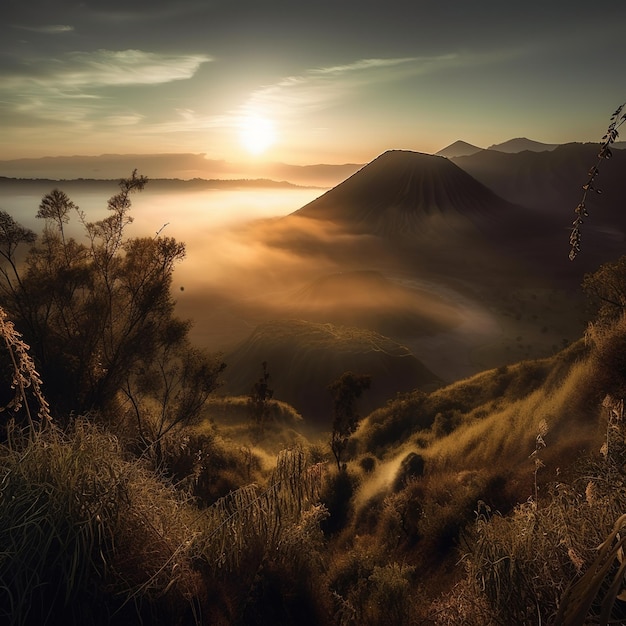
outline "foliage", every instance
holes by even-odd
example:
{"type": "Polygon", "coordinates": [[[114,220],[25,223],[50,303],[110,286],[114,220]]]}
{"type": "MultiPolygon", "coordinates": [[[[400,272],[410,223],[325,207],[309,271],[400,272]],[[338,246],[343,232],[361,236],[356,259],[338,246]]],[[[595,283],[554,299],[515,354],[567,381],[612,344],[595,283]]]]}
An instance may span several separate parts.
{"type": "Polygon", "coordinates": [[[51,420],[48,403],[41,390],[42,382],[28,351],[29,347],[24,342],[11,321],[7,319],[6,313],[0,306],[0,335],[4,341],[9,362],[7,379],[10,380],[10,390],[5,403],[0,408],[0,412],[7,411],[15,419],[22,409],[26,415],[27,423],[31,433],[35,433],[35,424],[30,406],[33,402],[37,407],[37,416],[44,425],[51,420]]]}
{"type": "Polygon", "coordinates": [[[265,360],[262,364],[262,372],[261,376],[254,384],[248,397],[248,407],[257,431],[258,436],[262,436],[270,416],[271,406],[271,402],[274,392],[269,386],[270,376],[268,369],[268,365],[265,360]]]}
{"type": "Polygon", "coordinates": [[[626,255],[614,261],[603,263],[595,272],[585,275],[582,286],[596,311],[596,323],[607,324],[614,322],[626,312],[626,255]]]}
{"type": "Polygon", "coordinates": [[[127,460],[116,438],[86,421],[78,418],[65,433],[53,426],[31,438],[13,430],[8,444],[0,446],[0,619],[9,626],[60,623],[107,624],[168,624],[239,623],[253,606],[257,620],[271,609],[262,598],[255,604],[250,596],[260,589],[282,588],[287,598],[299,594],[282,610],[294,612],[306,597],[313,616],[324,613],[324,588],[318,589],[321,572],[320,551],[324,540],[319,526],[327,512],[318,503],[323,467],[309,464],[302,449],[285,450],[279,457],[267,484],[243,486],[201,511],[179,491],[167,486],[139,460],[127,460]],[[220,594],[236,603],[231,613],[221,605],[220,594]]]}
{"type": "Polygon", "coordinates": [[[52,427],[30,439],[23,440],[16,431],[7,444],[0,448],[0,545],[0,615],[2,622],[11,625],[59,623],[112,624],[139,620],[138,611],[157,622],[156,611],[164,624],[177,613],[185,614],[202,585],[193,569],[187,538],[192,534],[190,509],[169,489],[134,462],[125,461],[115,438],[78,419],[69,434],[52,427]]]}
{"type": "Polygon", "coordinates": [[[341,468],[342,456],[347,446],[349,438],[356,431],[360,418],[356,411],[356,401],[361,395],[363,391],[369,389],[371,384],[371,377],[366,375],[358,375],[351,372],[346,372],[336,380],[331,383],[328,388],[333,397],[333,420],[330,446],[336,461],[339,472],[341,468]]]}
{"type": "Polygon", "coordinates": [[[536,500],[531,500],[516,507],[513,513],[505,517],[484,504],[477,511],[470,551],[464,557],[467,575],[463,588],[464,609],[456,602],[456,611],[465,613],[458,623],[479,624],[504,623],[552,623],[557,624],[612,623],[606,620],[623,619],[616,598],[623,590],[622,547],[623,516],[626,505],[624,462],[625,458],[623,404],[606,401],[606,406],[610,411],[606,442],[599,458],[587,458],[579,464],[569,481],[559,481],[553,484],[549,496],[543,497],[540,507],[536,500]]]}
{"type": "Polygon", "coordinates": [[[587,332],[587,341],[591,347],[591,358],[594,368],[597,373],[597,382],[599,401],[606,394],[610,394],[616,397],[626,397],[626,315],[622,315],[612,324],[595,323],[590,325],[587,332]]]}
{"type": "Polygon", "coordinates": [[[584,218],[589,216],[586,206],[587,195],[591,190],[601,194],[601,190],[595,187],[595,180],[599,173],[599,167],[603,160],[611,158],[612,154],[610,147],[616,140],[619,135],[618,129],[626,120],[626,113],[623,112],[626,106],[626,102],[618,107],[611,117],[607,131],[602,138],[598,155],[598,162],[588,170],[588,181],[582,186],[583,192],[582,197],[575,210],[576,217],[574,221],[570,236],[570,247],[569,259],[574,260],[580,251],[581,235],[581,227],[584,222],[584,218]]]}
{"type": "Polygon", "coordinates": [[[157,464],[162,463],[160,441],[173,431],[179,434],[183,427],[198,423],[203,408],[211,393],[218,387],[220,374],[225,366],[218,359],[210,357],[205,352],[192,347],[185,337],[165,343],[150,361],[139,363],[134,376],[127,377],[123,392],[130,402],[137,425],[137,430],[142,442],[154,444],[152,448],[156,456],[157,464]]]}
{"type": "Polygon", "coordinates": [[[6,212],[0,211],[0,255],[4,261],[0,269],[0,302],[32,348],[33,358],[44,382],[52,413],[62,419],[71,414],[114,410],[121,392],[125,393],[137,420],[139,433],[149,439],[159,438],[177,424],[193,419],[209,393],[215,388],[222,364],[192,347],[187,342],[189,323],[176,319],[170,289],[174,267],[185,255],[185,245],[165,236],[128,238],[125,230],[133,220],[130,214],[131,195],[143,189],[148,179],[133,172],[131,177],[120,181],[120,191],[108,200],[109,216],[91,223],[63,191],[55,189],[42,199],[37,216],[45,222],[40,238],[21,226],[6,212]],[[69,237],[66,228],[72,215],[78,218],[84,234],[82,242],[69,237]],[[22,244],[29,246],[24,261],[18,261],[17,248],[22,244]]]}

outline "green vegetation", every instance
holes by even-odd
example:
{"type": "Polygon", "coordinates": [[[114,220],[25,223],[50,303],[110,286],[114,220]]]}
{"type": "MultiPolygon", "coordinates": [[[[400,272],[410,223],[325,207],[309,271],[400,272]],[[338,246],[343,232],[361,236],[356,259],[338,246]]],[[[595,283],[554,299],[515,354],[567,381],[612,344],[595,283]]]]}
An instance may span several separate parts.
{"type": "Polygon", "coordinates": [[[298,625],[459,624],[575,624],[624,622],[625,596],[623,554],[626,501],[626,425],[622,400],[626,394],[626,320],[621,297],[626,261],[610,263],[585,279],[586,290],[597,299],[597,316],[584,337],[550,357],[502,366],[430,392],[418,390],[400,395],[361,419],[356,403],[370,386],[370,377],[346,371],[327,386],[334,407],[326,429],[314,435],[294,408],[274,398],[267,362],[249,396],[217,396],[222,360],[195,349],[188,341],[189,323],[176,318],[170,292],[172,272],[185,247],[169,238],[126,238],[131,193],[141,190],[146,180],[133,174],[109,202],[110,217],[90,224],[65,194],[57,189],[43,198],[38,216],[46,221],[40,238],[0,212],[0,346],[0,406],[0,621],[9,625],[62,624],[298,625]],[[67,235],[69,215],[76,214],[86,236],[83,243],[67,235]]]}

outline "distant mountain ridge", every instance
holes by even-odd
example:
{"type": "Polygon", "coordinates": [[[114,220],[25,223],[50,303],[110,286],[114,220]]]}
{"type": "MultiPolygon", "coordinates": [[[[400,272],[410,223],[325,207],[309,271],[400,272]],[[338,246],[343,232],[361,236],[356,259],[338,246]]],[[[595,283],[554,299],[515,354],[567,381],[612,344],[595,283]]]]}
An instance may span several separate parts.
{"type": "Polygon", "coordinates": [[[460,156],[468,156],[479,152],[484,149],[461,140],[458,140],[434,154],[437,156],[443,156],[448,158],[452,158],[460,156]]]}
{"type": "MultiPolygon", "coordinates": [[[[486,150],[508,153],[517,153],[525,151],[538,152],[551,151],[564,144],[550,144],[536,141],[525,138],[514,138],[501,143],[489,146],[486,150]]],[[[440,156],[444,156],[448,158],[454,158],[473,155],[486,149],[475,146],[462,140],[458,140],[433,154],[440,156]]],[[[612,146],[616,149],[626,149],[626,142],[617,142],[612,146]]]]}
{"type": "Polygon", "coordinates": [[[537,152],[550,151],[558,147],[559,144],[549,144],[536,141],[523,137],[521,138],[515,138],[498,144],[494,144],[488,147],[488,150],[494,150],[499,152],[512,153],[517,153],[525,151],[537,152]]]}
{"type": "Polygon", "coordinates": [[[279,163],[234,163],[223,160],[209,159],[203,154],[181,153],[159,154],[107,154],[95,156],[65,156],[0,160],[0,176],[16,178],[66,180],[83,179],[107,180],[128,177],[134,169],[152,179],[218,179],[222,180],[237,179],[270,179],[276,181],[286,181],[299,185],[317,186],[327,188],[340,182],[360,168],[363,164],[326,164],[294,165],[279,163]]]}

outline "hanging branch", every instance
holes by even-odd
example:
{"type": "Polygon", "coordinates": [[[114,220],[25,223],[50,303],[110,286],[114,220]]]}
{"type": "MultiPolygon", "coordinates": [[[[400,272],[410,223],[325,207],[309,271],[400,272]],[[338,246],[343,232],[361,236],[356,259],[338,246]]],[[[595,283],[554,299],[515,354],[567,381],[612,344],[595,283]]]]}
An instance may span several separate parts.
{"type": "Polygon", "coordinates": [[[584,222],[583,218],[588,217],[588,212],[586,208],[586,202],[587,194],[592,191],[598,194],[603,192],[595,186],[595,180],[599,173],[599,167],[602,160],[611,158],[612,154],[610,147],[616,140],[619,136],[618,129],[626,120],[626,113],[622,113],[626,105],[626,101],[616,109],[611,118],[607,131],[602,138],[598,155],[598,162],[587,171],[589,177],[586,183],[582,186],[583,192],[581,200],[575,210],[576,216],[570,236],[570,248],[569,259],[573,261],[580,251],[580,246],[581,236],[580,227],[584,222]]]}

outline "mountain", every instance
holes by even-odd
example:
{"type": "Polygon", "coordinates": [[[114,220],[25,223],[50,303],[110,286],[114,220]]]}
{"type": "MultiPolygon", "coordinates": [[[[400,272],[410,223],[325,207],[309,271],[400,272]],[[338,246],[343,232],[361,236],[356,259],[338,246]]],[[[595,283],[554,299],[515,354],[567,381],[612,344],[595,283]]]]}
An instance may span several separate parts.
{"type": "MultiPolygon", "coordinates": [[[[524,251],[529,247],[519,243],[524,240],[533,241],[538,234],[527,219],[528,210],[501,198],[447,158],[408,151],[395,150],[384,153],[342,183],[287,217],[303,217],[331,225],[353,235],[367,235],[410,268],[419,265],[421,269],[481,283],[488,281],[509,280],[511,275],[525,274],[527,263],[536,264],[524,251]]],[[[365,240],[361,236],[362,263],[379,252],[373,248],[367,249],[365,240]]],[[[543,232],[554,232],[557,227],[547,215],[543,232]]]]}
{"type": "Polygon", "coordinates": [[[461,140],[458,140],[434,154],[438,156],[443,156],[448,158],[452,158],[462,156],[466,156],[477,153],[483,149],[461,140]]]}
{"type": "MultiPolygon", "coordinates": [[[[560,146],[551,151],[507,154],[490,151],[453,159],[454,163],[502,197],[529,207],[566,213],[574,208],[580,198],[582,185],[587,182],[589,169],[598,163],[598,144],[571,143],[560,146]]],[[[601,161],[597,183],[603,194],[588,194],[588,201],[601,212],[604,205],[620,203],[626,191],[626,180],[623,175],[626,164],[626,150],[614,149],[612,159],[601,161]]],[[[614,214],[611,219],[619,219],[619,215],[614,214]]]]}
{"type": "MultiPolygon", "coordinates": [[[[562,223],[564,229],[568,229],[575,216],[573,211],[583,197],[582,185],[587,182],[589,169],[598,163],[598,144],[585,144],[573,143],[560,146],[551,151],[508,154],[487,150],[470,156],[455,158],[454,163],[508,201],[518,203],[533,209],[532,215],[535,220],[551,215],[562,223]]],[[[598,264],[624,254],[626,237],[626,217],[621,209],[626,192],[626,150],[615,149],[611,159],[602,161],[599,165],[600,173],[595,182],[602,194],[587,193],[586,205],[590,215],[583,226],[582,251],[576,262],[585,265],[585,271],[592,271],[598,264]]]]}
{"type": "Polygon", "coordinates": [[[520,208],[502,199],[447,158],[410,151],[394,150],[385,152],[345,181],[295,212],[299,216],[334,221],[355,231],[396,239],[422,239],[445,232],[481,231],[503,216],[512,217],[520,212],[520,208]]]}
{"type": "Polygon", "coordinates": [[[289,403],[307,419],[326,429],[330,427],[332,416],[332,404],[327,385],[346,371],[372,376],[372,386],[359,403],[359,409],[363,416],[400,392],[416,389],[434,389],[442,382],[431,372],[404,346],[375,332],[359,328],[317,323],[300,320],[274,320],[258,326],[250,336],[224,358],[227,365],[224,375],[224,391],[233,394],[248,394],[260,375],[262,362],[267,362],[275,398],[289,403]]]}
{"type": "Polygon", "coordinates": [[[508,153],[517,153],[525,151],[540,152],[553,150],[560,144],[548,144],[535,141],[525,138],[515,138],[499,144],[495,144],[488,147],[488,150],[491,150],[508,153]]]}

